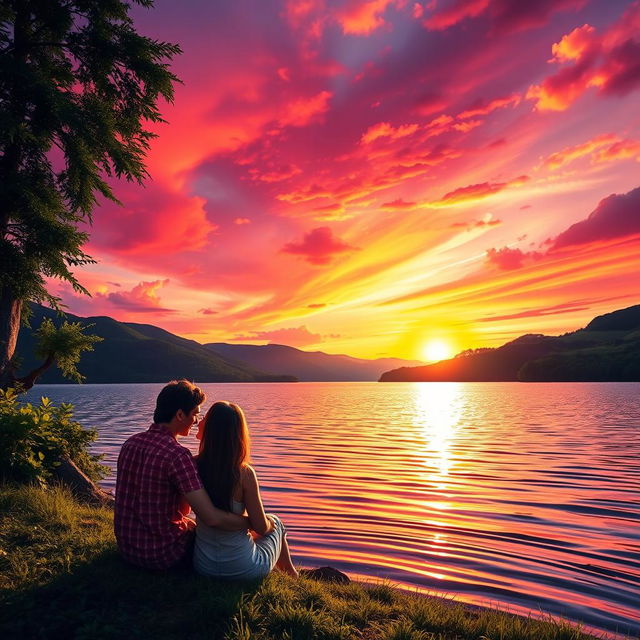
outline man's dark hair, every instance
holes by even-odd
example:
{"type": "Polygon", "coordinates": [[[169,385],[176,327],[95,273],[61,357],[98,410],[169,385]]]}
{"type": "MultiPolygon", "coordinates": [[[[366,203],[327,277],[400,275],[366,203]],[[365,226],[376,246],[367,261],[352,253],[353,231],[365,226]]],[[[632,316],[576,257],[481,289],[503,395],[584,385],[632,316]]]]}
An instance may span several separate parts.
{"type": "Polygon", "coordinates": [[[158,395],[153,418],[155,423],[169,423],[180,409],[187,414],[204,402],[206,397],[203,391],[192,383],[183,379],[176,381],[172,381],[165,386],[158,395]]]}

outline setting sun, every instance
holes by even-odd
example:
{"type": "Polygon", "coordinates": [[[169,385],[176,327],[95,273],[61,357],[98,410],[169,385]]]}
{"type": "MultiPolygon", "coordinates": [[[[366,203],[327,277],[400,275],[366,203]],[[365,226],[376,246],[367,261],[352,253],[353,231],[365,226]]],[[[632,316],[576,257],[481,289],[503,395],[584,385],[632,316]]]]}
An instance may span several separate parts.
{"type": "Polygon", "coordinates": [[[451,344],[444,340],[440,339],[432,339],[426,342],[422,350],[422,354],[424,359],[429,362],[434,362],[448,359],[455,355],[451,344]]]}

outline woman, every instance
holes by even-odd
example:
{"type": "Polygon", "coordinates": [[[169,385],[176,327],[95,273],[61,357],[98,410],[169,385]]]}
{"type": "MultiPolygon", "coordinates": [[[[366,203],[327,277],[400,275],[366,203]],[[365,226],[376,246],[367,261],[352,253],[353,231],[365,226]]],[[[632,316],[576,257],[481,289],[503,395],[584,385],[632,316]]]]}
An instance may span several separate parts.
{"type": "Polygon", "coordinates": [[[237,579],[252,579],[265,577],[274,567],[292,576],[298,575],[290,556],[284,525],[277,516],[265,514],[255,470],[249,465],[249,436],[245,417],[239,406],[226,402],[217,402],[212,405],[199,427],[198,437],[201,441],[197,464],[201,480],[214,505],[224,510],[239,514],[247,513],[253,535],[248,531],[223,531],[198,522],[193,560],[196,571],[205,575],[237,579]]]}

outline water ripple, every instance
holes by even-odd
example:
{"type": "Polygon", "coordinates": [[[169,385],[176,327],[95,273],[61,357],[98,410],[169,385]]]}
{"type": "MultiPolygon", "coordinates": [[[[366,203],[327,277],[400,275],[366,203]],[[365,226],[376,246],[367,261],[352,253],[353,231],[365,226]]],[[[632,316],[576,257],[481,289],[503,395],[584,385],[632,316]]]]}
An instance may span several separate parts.
{"type": "MultiPolygon", "coordinates": [[[[582,621],[599,631],[640,634],[640,470],[640,384],[634,383],[596,384],[432,383],[403,384],[347,383],[302,383],[298,384],[203,385],[210,401],[224,399],[239,403],[246,411],[252,433],[253,455],[268,509],[280,514],[287,524],[293,552],[299,563],[314,565],[329,563],[359,578],[386,578],[408,587],[452,594],[464,602],[499,605],[514,611],[544,611],[582,621]]],[[[159,385],[42,385],[30,392],[31,400],[41,395],[76,404],[76,418],[101,432],[95,450],[105,455],[105,463],[114,469],[120,445],[130,435],[147,427],[159,385]]],[[[181,441],[195,451],[197,441],[191,436],[181,441]]],[[[108,489],[116,485],[113,475],[103,482],[108,489]]]]}

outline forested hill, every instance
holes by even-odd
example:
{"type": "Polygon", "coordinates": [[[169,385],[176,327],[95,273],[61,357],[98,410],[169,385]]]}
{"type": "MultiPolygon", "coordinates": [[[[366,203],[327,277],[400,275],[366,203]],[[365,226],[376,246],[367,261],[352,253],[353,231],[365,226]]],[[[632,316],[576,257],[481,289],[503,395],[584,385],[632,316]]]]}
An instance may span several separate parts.
{"type": "Polygon", "coordinates": [[[282,372],[294,375],[301,381],[376,381],[382,373],[392,367],[403,365],[411,366],[421,364],[420,362],[389,358],[372,359],[374,360],[356,358],[345,355],[328,354],[323,352],[307,352],[290,346],[274,344],[260,345],[217,343],[208,343],[206,347],[227,359],[241,362],[252,367],[277,373],[282,372]]]}
{"type": "MultiPolygon", "coordinates": [[[[94,325],[88,332],[104,338],[102,342],[95,344],[95,351],[83,353],[78,369],[86,378],[86,383],[124,383],[165,382],[173,379],[184,378],[198,382],[252,382],[295,381],[296,377],[289,375],[273,375],[237,362],[231,362],[194,341],[177,336],[152,325],[119,322],[109,317],[103,316],[84,318],[68,314],[62,319],[53,310],[34,304],[30,325],[36,330],[45,317],[51,318],[57,326],[64,320],[94,325]]],[[[34,337],[31,329],[23,327],[20,332],[16,353],[22,362],[20,373],[31,370],[41,362],[34,354],[34,337]]],[[[39,379],[39,383],[54,383],[71,382],[62,376],[59,370],[53,367],[39,379]]]]}
{"type": "Polygon", "coordinates": [[[539,334],[527,334],[496,349],[480,349],[464,353],[452,359],[420,367],[406,367],[388,371],[381,376],[381,382],[411,381],[640,381],[640,304],[596,317],[585,328],[559,336],[547,336],[539,334]]]}

